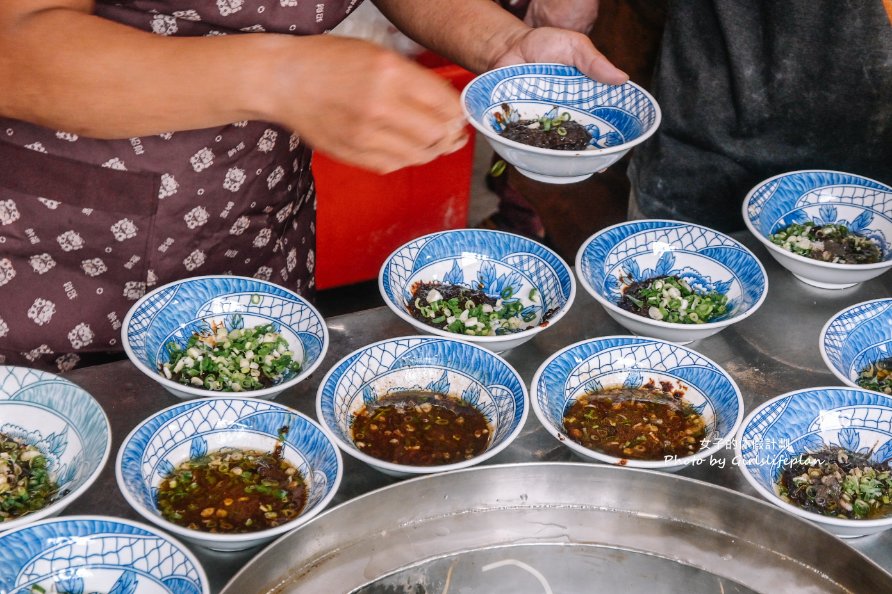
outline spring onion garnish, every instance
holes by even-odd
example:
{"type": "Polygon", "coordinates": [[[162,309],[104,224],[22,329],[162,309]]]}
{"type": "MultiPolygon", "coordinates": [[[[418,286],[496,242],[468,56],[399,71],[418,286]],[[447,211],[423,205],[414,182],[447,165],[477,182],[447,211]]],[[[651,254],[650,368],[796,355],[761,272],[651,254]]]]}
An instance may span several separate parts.
{"type": "Polygon", "coordinates": [[[50,477],[46,458],[37,448],[0,432],[0,523],[16,518],[41,509],[50,503],[51,499],[58,492],[58,487],[50,477]]]}
{"type": "Polygon", "coordinates": [[[643,316],[656,320],[674,323],[691,324],[702,324],[727,313],[728,299],[726,295],[716,292],[696,293],[685,280],[672,276],[664,276],[642,281],[637,281],[627,287],[619,304],[623,308],[643,316]]]}
{"type": "Polygon", "coordinates": [[[252,328],[227,330],[223,325],[214,324],[210,332],[193,334],[184,348],[173,342],[166,344],[170,359],[159,368],[165,377],[183,384],[215,391],[229,391],[236,392],[259,389],[272,385],[285,374],[300,371],[301,364],[282,335],[274,331],[271,323],[252,328]]]}

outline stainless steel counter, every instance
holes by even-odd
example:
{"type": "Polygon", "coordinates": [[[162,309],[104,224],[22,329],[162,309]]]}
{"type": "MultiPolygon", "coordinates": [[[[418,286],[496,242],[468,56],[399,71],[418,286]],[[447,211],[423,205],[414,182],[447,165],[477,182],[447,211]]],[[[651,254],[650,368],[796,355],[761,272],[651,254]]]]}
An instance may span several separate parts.
{"type": "MultiPolygon", "coordinates": [[[[764,305],[753,316],[691,346],[724,367],[733,376],[742,391],[747,411],[775,395],[800,388],[840,384],[823,363],[817,344],[821,327],[834,313],[852,304],[892,294],[892,273],[841,292],[809,288],[779,266],[761,245],[746,234],[737,237],[755,252],[769,272],[769,293],[764,305]]],[[[73,371],[66,376],[93,394],[106,410],[112,423],[114,453],[125,437],[145,416],[179,401],[126,361],[73,371]]],[[[313,375],[275,400],[315,417],[315,394],[320,381],[332,364],[354,349],[384,338],[416,333],[412,327],[383,307],[328,319],[331,342],[325,361],[313,375]]],[[[537,367],[549,356],[565,346],[584,339],[625,333],[581,287],[571,310],[558,324],[504,355],[529,384],[537,367]]],[[[489,461],[493,464],[536,461],[579,461],[569,449],[554,440],[531,413],[521,434],[511,446],[489,461]]],[[[66,514],[103,514],[144,521],[125,501],[115,484],[114,454],[95,485],[66,510],[66,514]]],[[[714,464],[687,467],[678,474],[758,496],[733,465],[733,451],[727,451],[725,457],[713,456],[714,464]]],[[[397,480],[379,473],[346,455],[343,481],[332,506],[369,491],[393,483],[397,480]]],[[[213,593],[219,592],[231,576],[260,550],[233,553],[217,553],[193,547],[209,576],[213,593]]],[[[847,542],[892,572],[892,530],[879,535],[847,542]]]]}

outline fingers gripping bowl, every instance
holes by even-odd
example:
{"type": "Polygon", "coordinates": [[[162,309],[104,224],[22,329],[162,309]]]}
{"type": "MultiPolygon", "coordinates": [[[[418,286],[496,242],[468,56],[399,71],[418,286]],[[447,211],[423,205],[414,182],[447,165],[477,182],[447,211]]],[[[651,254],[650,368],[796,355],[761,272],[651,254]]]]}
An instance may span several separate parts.
{"type": "Polygon", "coordinates": [[[386,259],[379,274],[379,288],[387,306],[400,317],[421,331],[445,337],[460,338],[499,352],[518,346],[559,321],[568,311],[575,297],[576,283],[569,266],[553,251],[534,241],[518,235],[491,230],[461,229],[426,235],[401,246],[386,259]]]}
{"type": "Polygon", "coordinates": [[[324,320],[315,308],[297,294],[275,284],[251,278],[220,275],[188,278],[165,285],[149,293],[136,302],[126,316],[122,328],[122,339],[127,356],[144,373],[177,397],[190,398],[221,395],[221,391],[240,392],[247,397],[270,398],[303,380],[320,364],[328,348],[329,338],[324,320]],[[169,367],[177,355],[179,366],[169,367]]]}
{"type": "Polygon", "coordinates": [[[767,276],[763,266],[750,250],[729,236],[699,225],[667,220],[642,220],[621,223],[602,230],[585,241],[576,254],[576,271],[582,285],[614,320],[635,334],[654,337],[682,344],[707,337],[754,314],[765,300],[768,287],[767,276]],[[648,291],[659,283],[663,284],[656,293],[644,298],[638,308],[621,307],[625,297],[635,292],[635,287],[647,287],[648,291]],[[682,323],[678,321],[681,315],[689,317],[682,323]],[[694,322],[690,313],[698,313],[694,322]],[[671,285],[678,284],[681,290],[671,285]]]}
{"type": "Polygon", "coordinates": [[[631,82],[620,85],[606,85],[590,79],[573,67],[557,64],[521,64],[496,69],[482,74],[470,82],[462,92],[462,104],[468,119],[500,156],[526,176],[543,182],[561,184],[579,182],[608,167],[624,156],[630,149],[650,137],[659,126],[661,115],[658,104],[645,90],[631,82]],[[532,146],[502,136],[506,121],[538,120],[553,111],[561,121],[573,121],[584,127],[592,138],[584,148],[576,150],[562,150],[532,146]]]}

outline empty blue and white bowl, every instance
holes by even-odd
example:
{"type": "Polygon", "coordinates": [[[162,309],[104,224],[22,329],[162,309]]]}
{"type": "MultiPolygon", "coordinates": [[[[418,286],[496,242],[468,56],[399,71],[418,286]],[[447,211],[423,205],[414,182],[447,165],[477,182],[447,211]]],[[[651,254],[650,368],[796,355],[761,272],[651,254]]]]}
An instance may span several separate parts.
{"type": "Polygon", "coordinates": [[[109,458],[111,446],[111,431],[108,418],[102,407],[87,391],[68,380],[50,373],[22,367],[0,366],[0,433],[36,447],[47,460],[50,478],[58,485],[58,494],[46,507],[23,516],[5,521],[0,518],[0,533],[58,514],[79,497],[95,482],[109,458]]]}
{"type": "Polygon", "coordinates": [[[300,382],[314,371],[323,359],[329,345],[329,335],[323,318],[315,308],[299,295],[273,283],[251,278],[225,275],[188,278],[165,285],[147,294],[136,302],[125,317],[122,328],[122,340],[126,354],[141,371],[179,398],[213,397],[227,394],[177,382],[164,376],[160,371],[161,366],[170,359],[166,346],[171,341],[183,348],[194,333],[208,332],[213,324],[222,324],[230,331],[237,328],[249,328],[271,323],[287,342],[296,359],[301,362],[301,370],[284,375],[277,383],[262,389],[240,392],[244,397],[271,398],[300,382]]]}
{"type": "Polygon", "coordinates": [[[739,388],[727,372],[714,362],[693,350],[670,342],[649,338],[625,336],[610,336],[582,341],[568,346],[551,356],[535,372],[531,386],[531,400],[534,413],[548,432],[578,455],[589,460],[637,468],[667,471],[676,471],[709,458],[724,449],[737,432],[744,415],[744,404],[739,388]],[[585,447],[566,436],[563,420],[565,413],[582,395],[613,387],[639,388],[650,383],[671,386],[672,391],[681,391],[685,400],[703,416],[708,431],[702,448],[690,456],[657,460],[644,460],[620,458],[585,447]]]}
{"type": "Polygon", "coordinates": [[[892,267],[892,187],[864,177],[843,172],[823,170],[803,170],[781,174],[765,180],[750,190],[743,203],[743,218],[748,229],[780,264],[803,282],[819,288],[842,289],[877,277],[892,267]],[[848,264],[823,262],[793,253],[770,241],[770,235],[794,223],[810,222],[820,225],[831,223],[845,225],[852,232],[871,238],[879,244],[883,254],[883,261],[872,264],[848,264]]]}
{"type": "Polygon", "coordinates": [[[587,77],[574,67],[558,64],[533,63],[503,67],[479,75],[464,88],[461,98],[466,117],[499,155],[524,175],[543,182],[562,184],[581,181],[608,167],[624,156],[630,149],[650,137],[660,125],[661,111],[655,99],[638,85],[630,82],[619,85],[604,84],[587,77]],[[559,113],[568,112],[574,121],[584,125],[592,136],[589,146],[579,151],[559,150],[535,147],[504,138],[500,133],[504,128],[503,105],[510,105],[513,120],[538,119],[556,108],[559,113]]]}
{"type": "Polygon", "coordinates": [[[858,388],[857,381],[862,370],[881,361],[892,359],[892,298],[883,298],[856,304],[839,312],[827,321],[820,333],[819,345],[822,358],[831,372],[846,385],[858,388]]]}
{"type": "Polygon", "coordinates": [[[668,220],[637,220],[622,223],[603,229],[586,240],[576,254],[576,272],[582,285],[614,320],[633,333],[683,344],[710,336],[754,314],[763,303],[767,294],[768,282],[764,267],[751,251],[730,236],[700,225],[668,220]],[[697,292],[718,292],[728,297],[728,312],[703,324],[688,324],[672,323],[641,316],[619,307],[624,288],[635,281],[643,281],[664,275],[681,277],[697,292]]]}
{"type": "Polygon", "coordinates": [[[357,350],[337,362],[323,379],[317,394],[316,410],[319,420],[333,435],[339,447],[347,454],[386,474],[399,477],[435,473],[469,467],[489,459],[510,445],[520,432],[528,415],[526,386],[517,371],[499,356],[482,347],[458,340],[428,336],[411,336],[380,341],[357,350]],[[474,458],[446,465],[418,466],[390,463],[363,453],[355,445],[351,435],[351,428],[354,416],[366,403],[372,403],[393,393],[407,390],[424,390],[458,397],[471,404],[484,415],[491,426],[492,437],[486,450],[474,458]]]}
{"type": "Polygon", "coordinates": [[[242,550],[260,545],[300,525],[323,510],[336,494],[342,477],[343,465],[339,451],[329,434],[310,418],[283,405],[264,400],[245,398],[207,398],[180,403],[156,413],[138,425],[124,440],[118,452],[116,463],[116,477],[118,485],[127,502],[146,519],[185,540],[207,548],[223,551],[242,550]],[[181,526],[162,518],[157,506],[157,493],[159,485],[178,465],[187,460],[226,448],[272,452],[282,438],[279,431],[283,427],[288,427],[281,455],[296,468],[306,482],[308,495],[305,507],[299,515],[276,527],[243,534],[206,532],[181,526]]]}
{"type": "Polygon", "coordinates": [[[816,387],[784,393],[756,407],[743,422],[735,442],[736,465],[748,483],[764,498],[786,511],[816,524],[840,537],[857,537],[876,533],[892,527],[892,517],[859,520],[830,517],[804,510],[780,498],[776,485],[785,464],[792,459],[830,447],[842,447],[850,451],[871,454],[871,460],[883,461],[892,457],[892,396],[857,388],[839,387],[816,387]]]}
{"type": "Polygon", "coordinates": [[[444,337],[459,338],[499,352],[518,346],[559,321],[567,312],[575,299],[576,283],[568,264],[553,251],[533,240],[506,232],[478,229],[460,229],[429,234],[409,242],[398,248],[385,260],[379,273],[379,288],[386,305],[401,318],[421,331],[444,337]],[[487,295],[497,299],[510,293],[510,299],[520,300],[523,306],[521,316],[526,322],[522,331],[490,336],[461,335],[430,326],[416,319],[409,313],[408,306],[412,299],[413,287],[420,282],[439,282],[483,290],[487,295]]]}
{"type": "Polygon", "coordinates": [[[80,594],[98,592],[113,594],[210,594],[208,578],[195,556],[177,540],[146,525],[119,518],[96,516],[69,516],[44,520],[0,535],[0,592],[13,594],[33,594],[40,591],[49,594],[80,594]]]}

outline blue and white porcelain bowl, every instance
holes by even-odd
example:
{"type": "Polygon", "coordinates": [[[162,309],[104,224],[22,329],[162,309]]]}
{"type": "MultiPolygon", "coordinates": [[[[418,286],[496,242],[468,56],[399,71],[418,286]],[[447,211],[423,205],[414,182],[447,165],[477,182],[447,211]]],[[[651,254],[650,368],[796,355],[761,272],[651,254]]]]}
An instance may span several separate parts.
{"type": "Polygon", "coordinates": [[[790,460],[831,447],[840,447],[859,453],[871,453],[871,460],[882,461],[892,457],[892,396],[857,388],[839,387],[815,387],[782,394],[756,407],[743,422],[735,442],[736,465],[748,483],[764,498],[786,511],[816,524],[840,537],[858,537],[876,533],[892,527],[892,516],[879,519],[863,520],[829,517],[804,510],[781,499],[776,488],[776,483],[784,467],[790,460]]]}
{"type": "Polygon", "coordinates": [[[389,475],[400,477],[441,472],[469,467],[490,459],[509,445],[521,431],[528,413],[526,387],[518,372],[499,356],[479,346],[458,340],[428,336],[411,336],[380,341],[357,350],[337,362],[324,378],[318,390],[316,406],[318,419],[333,435],[340,448],[346,453],[389,475]],[[446,465],[418,466],[390,463],[363,453],[355,445],[351,435],[351,427],[354,416],[366,403],[372,403],[390,394],[407,390],[424,390],[458,397],[471,404],[485,416],[491,426],[492,437],[486,450],[474,458],[446,465]]]}
{"type": "Polygon", "coordinates": [[[60,513],[87,490],[95,482],[109,458],[111,446],[111,431],[108,417],[98,402],[85,390],[68,380],[53,374],[23,367],[0,366],[0,433],[36,447],[47,460],[50,478],[58,485],[58,494],[46,507],[23,516],[4,521],[0,517],[0,532],[11,530],[60,513]]]}
{"type": "Polygon", "coordinates": [[[803,282],[816,287],[828,289],[842,289],[879,276],[892,267],[892,187],[864,177],[842,172],[822,170],[801,170],[777,175],[760,183],[747,194],[743,204],[743,218],[748,229],[780,264],[803,282]],[[844,225],[852,232],[874,239],[881,246],[883,261],[872,264],[848,264],[823,262],[793,253],[770,241],[770,235],[794,223],[810,222],[820,225],[832,223],[844,225]]]}
{"type": "Polygon", "coordinates": [[[323,510],[335,495],[342,477],[343,467],[341,455],[329,434],[310,418],[283,405],[264,400],[245,398],[207,398],[180,403],[152,415],[137,426],[124,440],[118,452],[116,463],[116,477],[118,485],[128,503],[146,519],[185,540],[207,548],[223,551],[241,550],[260,545],[302,524],[323,510]],[[157,493],[159,485],[178,465],[187,460],[226,448],[272,452],[281,439],[280,432],[281,427],[288,427],[281,455],[296,468],[306,482],[308,493],[305,507],[299,515],[276,527],[243,534],[211,533],[180,526],[163,518],[157,508],[157,493]]]}
{"type": "Polygon", "coordinates": [[[628,82],[621,85],[603,84],[587,77],[574,67],[564,65],[532,63],[503,67],[482,74],[474,79],[464,88],[461,98],[466,117],[500,156],[524,175],[543,182],[561,184],[577,182],[607,168],[621,158],[632,148],[650,137],[660,125],[661,111],[655,99],[638,85],[628,82]],[[540,148],[507,139],[500,135],[505,124],[504,105],[510,106],[509,121],[537,119],[554,110],[560,113],[569,113],[572,120],[585,126],[592,137],[589,146],[579,151],[540,148]]]}
{"type": "Polygon", "coordinates": [[[285,339],[301,364],[300,372],[287,374],[273,385],[262,389],[240,392],[241,397],[271,398],[300,382],[313,372],[323,360],[329,344],[329,336],[324,320],[317,310],[298,294],[272,283],[252,278],[225,275],[188,278],[165,285],[147,294],[136,302],[125,317],[122,328],[122,338],[125,351],[132,362],[144,373],[179,398],[213,397],[226,394],[167,379],[158,369],[170,359],[166,346],[170,341],[184,347],[193,333],[208,332],[214,324],[222,324],[229,330],[271,324],[285,339]]]}
{"type": "Polygon", "coordinates": [[[112,594],[210,594],[208,578],[194,555],[177,540],[146,525],[119,518],[96,516],[68,516],[41,521],[0,535],[0,592],[12,594],[32,594],[40,591],[49,594],[81,594],[97,592],[112,594]]]}
{"type": "Polygon", "coordinates": [[[819,341],[820,352],[825,363],[832,373],[848,386],[859,388],[856,382],[862,370],[881,361],[892,359],[892,298],[884,298],[856,304],[839,312],[829,319],[822,329],[819,341]]]}
{"type": "Polygon", "coordinates": [[[690,465],[700,463],[724,449],[737,432],[744,415],[744,403],[738,386],[725,370],[709,359],[686,347],[656,339],[626,336],[611,336],[579,342],[568,346],[551,356],[535,372],[531,386],[531,400],[534,413],[549,433],[580,456],[590,460],[636,468],[676,471],[690,465]],[[639,388],[650,383],[667,386],[673,391],[681,391],[685,399],[703,416],[708,431],[701,450],[687,457],[666,457],[661,460],[643,460],[619,458],[585,447],[566,436],[563,419],[565,413],[582,395],[613,387],[639,388]]]}
{"type": "Polygon", "coordinates": [[[379,289],[387,306],[401,318],[421,331],[445,337],[458,338],[484,346],[495,352],[501,352],[520,345],[548,327],[555,325],[567,312],[575,299],[576,289],[575,279],[567,263],[553,251],[534,241],[521,236],[498,231],[478,229],[460,229],[429,234],[409,242],[398,248],[385,260],[379,273],[379,289]],[[526,326],[521,331],[491,336],[467,336],[430,326],[414,318],[408,311],[414,286],[420,282],[454,284],[476,289],[481,288],[488,296],[498,299],[510,293],[510,300],[520,300],[523,307],[521,314],[526,326]]]}
{"type": "Polygon", "coordinates": [[[586,240],[577,252],[576,271],[582,285],[614,320],[633,333],[683,344],[710,336],[731,325],[745,319],[757,311],[767,295],[768,281],[764,267],[748,248],[727,235],[699,225],[668,220],[636,220],[622,223],[603,229],[586,240]],[[619,307],[623,289],[631,283],[665,275],[683,277],[697,292],[720,292],[728,297],[728,313],[706,323],[696,324],[672,323],[641,316],[619,307]]]}

